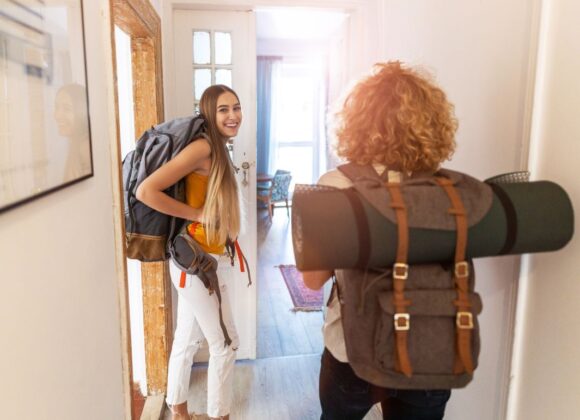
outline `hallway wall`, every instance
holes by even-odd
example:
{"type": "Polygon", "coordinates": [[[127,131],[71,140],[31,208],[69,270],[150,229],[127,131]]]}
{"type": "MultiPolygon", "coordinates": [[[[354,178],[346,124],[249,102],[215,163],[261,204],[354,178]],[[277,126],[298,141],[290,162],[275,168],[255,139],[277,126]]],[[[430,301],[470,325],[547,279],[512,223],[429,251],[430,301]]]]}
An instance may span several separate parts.
{"type": "MultiPolygon", "coordinates": [[[[521,325],[514,360],[514,392],[510,402],[510,420],[576,419],[580,410],[580,330],[578,323],[580,308],[578,301],[580,294],[580,239],[576,228],[576,236],[562,252],[531,255],[525,263],[521,279],[520,313],[521,325]]],[[[534,179],[549,179],[562,185],[571,197],[577,220],[580,209],[580,185],[578,174],[578,159],[580,155],[580,121],[577,114],[580,109],[580,29],[578,22],[580,3],[576,0],[544,0],[538,68],[530,169],[534,179]]]]}
{"type": "Polygon", "coordinates": [[[112,96],[111,49],[108,2],[85,1],[84,6],[89,95],[94,166],[94,177],[9,211],[0,215],[0,334],[2,341],[0,364],[0,391],[2,406],[0,417],[7,419],[112,420],[123,419],[125,414],[122,373],[122,350],[113,223],[114,206],[112,201],[111,152],[110,139],[115,133],[112,96]]]}

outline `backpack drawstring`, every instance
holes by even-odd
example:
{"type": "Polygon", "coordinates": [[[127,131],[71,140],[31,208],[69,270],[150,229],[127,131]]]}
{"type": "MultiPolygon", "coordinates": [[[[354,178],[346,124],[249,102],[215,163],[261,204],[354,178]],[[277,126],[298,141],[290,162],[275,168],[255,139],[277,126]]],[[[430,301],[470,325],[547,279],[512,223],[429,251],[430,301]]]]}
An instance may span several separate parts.
{"type": "Polygon", "coordinates": [[[252,284],[251,275],[248,262],[237,240],[232,241],[229,237],[225,244],[227,253],[230,258],[232,268],[235,264],[235,257],[237,253],[240,267],[240,272],[245,272],[247,268],[248,278],[248,288],[252,284]]]}
{"type": "Polygon", "coordinates": [[[360,303],[358,309],[358,314],[361,315],[363,314],[366,300],[366,295],[370,288],[377,282],[382,279],[387,277],[391,274],[392,270],[391,268],[387,268],[379,274],[375,276],[367,283],[368,268],[365,272],[363,279],[361,283],[361,294],[360,303]]]}

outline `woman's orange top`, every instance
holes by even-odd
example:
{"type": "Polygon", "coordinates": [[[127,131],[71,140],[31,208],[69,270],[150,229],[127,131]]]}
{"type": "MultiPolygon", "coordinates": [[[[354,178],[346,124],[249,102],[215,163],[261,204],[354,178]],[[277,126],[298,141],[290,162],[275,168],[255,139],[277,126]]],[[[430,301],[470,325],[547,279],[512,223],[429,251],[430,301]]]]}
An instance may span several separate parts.
{"type": "MultiPolygon", "coordinates": [[[[185,182],[186,203],[194,208],[200,208],[204,205],[206,197],[208,184],[208,176],[195,173],[191,173],[186,177],[185,182]]],[[[209,244],[203,224],[197,221],[193,221],[187,228],[189,233],[201,246],[206,252],[216,254],[223,254],[226,245],[222,243],[217,243],[209,244]]]]}

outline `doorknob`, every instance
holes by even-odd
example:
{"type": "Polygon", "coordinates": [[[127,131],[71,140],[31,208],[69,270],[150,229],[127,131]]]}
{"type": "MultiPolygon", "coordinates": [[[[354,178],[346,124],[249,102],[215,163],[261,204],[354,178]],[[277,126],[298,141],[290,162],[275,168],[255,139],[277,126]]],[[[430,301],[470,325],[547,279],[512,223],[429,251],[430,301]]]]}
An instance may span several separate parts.
{"type": "Polygon", "coordinates": [[[243,178],[242,182],[241,182],[243,186],[247,186],[249,184],[248,179],[248,171],[250,167],[250,163],[246,161],[244,161],[241,166],[241,167],[243,171],[243,178]]]}

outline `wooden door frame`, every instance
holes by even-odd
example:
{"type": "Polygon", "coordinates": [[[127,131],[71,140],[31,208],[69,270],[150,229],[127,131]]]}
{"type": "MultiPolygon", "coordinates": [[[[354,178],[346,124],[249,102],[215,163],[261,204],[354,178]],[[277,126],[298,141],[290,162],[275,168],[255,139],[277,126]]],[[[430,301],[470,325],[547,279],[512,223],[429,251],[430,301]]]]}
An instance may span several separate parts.
{"type": "MultiPolygon", "coordinates": [[[[111,35],[117,140],[116,138],[117,156],[120,156],[120,138],[115,37],[115,25],[129,35],[131,40],[131,54],[133,81],[134,117],[135,133],[141,133],[151,126],[163,121],[164,117],[161,35],[161,20],[149,0],[109,0],[111,15],[111,35]]],[[[147,397],[143,414],[161,417],[163,410],[167,376],[167,366],[173,334],[171,291],[171,284],[167,262],[141,264],[143,299],[146,371],[147,379],[147,397]]],[[[132,390],[132,350],[130,330],[128,283],[126,261],[126,251],[123,246],[121,250],[122,255],[124,275],[123,289],[121,293],[123,330],[127,365],[124,380],[126,390],[132,390]]],[[[117,163],[118,186],[122,185],[121,157],[117,163]]],[[[131,417],[135,420],[135,400],[131,398],[131,417]]],[[[124,244],[125,229],[123,225],[122,232],[124,244]]],[[[120,220],[124,220],[124,214],[119,214],[120,220]]],[[[118,192],[123,196],[122,186],[118,192]]]]}

